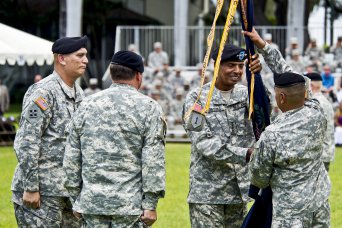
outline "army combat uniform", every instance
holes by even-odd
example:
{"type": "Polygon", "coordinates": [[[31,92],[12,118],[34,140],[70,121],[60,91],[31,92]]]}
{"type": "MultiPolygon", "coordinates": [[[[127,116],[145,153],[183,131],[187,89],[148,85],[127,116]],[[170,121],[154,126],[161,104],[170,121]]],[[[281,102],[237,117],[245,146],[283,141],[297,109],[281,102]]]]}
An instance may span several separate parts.
{"type": "Polygon", "coordinates": [[[323,142],[323,155],[322,159],[324,163],[326,170],[329,171],[329,167],[330,163],[334,160],[335,147],[334,132],[334,112],[333,108],[331,104],[325,96],[320,92],[321,93],[314,94],[313,97],[318,100],[322,108],[324,114],[327,120],[327,130],[326,130],[323,142]]]}
{"type": "MultiPolygon", "coordinates": [[[[273,208],[272,227],[312,227],[319,224],[313,222],[315,213],[323,213],[325,218],[329,218],[329,211],[328,198],[330,190],[330,183],[322,159],[322,149],[324,134],[327,122],[317,101],[308,100],[303,107],[285,112],[276,118],[276,120],[269,126],[265,130],[256,144],[255,149],[250,162],[251,183],[260,188],[264,188],[270,185],[273,192],[273,208]]],[[[330,227],[323,221],[319,227],[330,227]]]]}
{"type": "MultiPolygon", "coordinates": [[[[248,171],[246,160],[246,155],[248,148],[252,147],[254,141],[254,137],[251,123],[248,119],[248,98],[247,87],[236,84],[231,91],[229,100],[225,100],[220,91],[215,88],[208,113],[205,117],[203,128],[199,131],[194,131],[188,127],[187,122],[189,120],[184,120],[184,127],[191,140],[190,186],[188,197],[188,201],[190,209],[190,217],[192,227],[240,227],[246,212],[246,205],[249,200],[247,194],[249,186],[248,171]],[[224,215],[220,213],[224,210],[224,215]]],[[[183,119],[185,113],[190,109],[195,102],[198,94],[199,89],[195,89],[188,94],[183,109],[183,119]]],[[[203,88],[202,94],[198,102],[201,107],[204,107],[210,84],[206,84],[203,88]]]]}
{"type": "MultiPolygon", "coordinates": [[[[327,199],[329,195],[330,191],[330,179],[325,171],[326,170],[322,171],[319,164],[315,162],[314,166],[315,171],[320,173],[320,179],[315,180],[317,185],[318,185],[322,188],[316,189],[319,192],[316,197],[312,199],[322,206],[315,212],[303,218],[302,223],[307,224],[304,220],[311,221],[311,227],[314,227],[316,225],[325,227],[329,226],[330,222],[330,207],[327,199]],[[311,220],[310,215],[312,218],[311,220]]],[[[280,52],[280,51],[273,48],[267,43],[263,49],[258,49],[258,53],[262,54],[267,64],[273,72],[280,73],[289,72],[293,71],[291,67],[287,64],[280,52]]],[[[318,108],[314,102],[307,102],[308,107],[316,107],[309,110],[319,110],[323,118],[319,120],[312,118],[308,115],[305,120],[308,125],[312,125],[312,127],[316,127],[320,124],[316,122],[319,121],[325,122],[323,132],[327,132],[327,123],[328,119],[323,113],[322,104],[318,104],[322,107],[318,108]]],[[[317,139],[317,141],[313,142],[316,138],[311,140],[307,139],[306,144],[308,144],[301,148],[304,150],[308,150],[312,149],[311,144],[312,146],[314,142],[320,149],[320,157],[318,154],[312,155],[318,158],[318,162],[323,164],[323,156],[322,156],[324,145],[324,138],[321,140],[317,139]],[[321,145],[317,145],[320,141],[321,145]]],[[[303,193],[296,196],[296,200],[302,199],[302,198],[307,196],[307,193],[303,193]]],[[[279,205],[274,198],[273,199],[273,206],[279,205]]],[[[296,146],[302,144],[297,141],[301,139],[298,135],[297,140],[296,146]]],[[[309,90],[308,97],[312,98],[311,92],[309,90]]],[[[316,191],[313,188],[306,191],[316,191]]],[[[308,80],[305,76],[306,84],[308,84],[308,80]]],[[[289,228],[292,224],[284,226],[289,228]]],[[[284,118],[283,114],[280,114],[281,118],[284,118]]],[[[304,204],[309,201],[303,200],[304,204]]],[[[317,136],[322,133],[317,132],[317,136]]],[[[300,151],[304,153],[307,153],[307,151],[300,151]]],[[[287,215],[286,210],[283,215],[287,215]]],[[[280,120],[275,119],[278,123],[280,120]]],[[[309,187],[314,187],[312,186],[306,186],[309,187]]],[[[287,181],[291,181],[290,179],[287,181]]],[[[313,163],[309,164],[312,165],[313,163]]]]}
{"type": "Polygon", "coordinates": [[[70,120],[72,115],[82,100],[83,96],[83,91],[76,83],[72,92],[57,73],[53,72],[51,75],[31,87],[24,98],[23,109],[20,122],[20,127],[15,138],[14,147],[18,162],[15,172],[11,188],[13,195],[12,199],[14,204],[17,221],[20,227],[59,227],[62,223],[70,227],[80,225],[72,215],[71,205],[68,199],[68,193],[63,184],[64,173],[62,165],[63,161],[66,137],[65,129],[70,120]],[[41,198],[41,207],[37,209],[28,208],[23,203],[22,199],[24,191],[33,192],[39,191],[41,198]]]}
{"type": "Polygon", "coordinates": [[[82,214],[89,227],[140,227],[144,224],[138,220],[144,209],[155,210],[159,198],[164,197],[165,189],[165,169],[164,152],[166,127],[161,108],[154,100],[140,93],[131,85],[114,83],[110,88],[86,98],[80,106],[71,122],[70,129],[70,134],[68,138],[63,166],[67,177],[66,186],[73,201],[73,209],[82,214]]]}

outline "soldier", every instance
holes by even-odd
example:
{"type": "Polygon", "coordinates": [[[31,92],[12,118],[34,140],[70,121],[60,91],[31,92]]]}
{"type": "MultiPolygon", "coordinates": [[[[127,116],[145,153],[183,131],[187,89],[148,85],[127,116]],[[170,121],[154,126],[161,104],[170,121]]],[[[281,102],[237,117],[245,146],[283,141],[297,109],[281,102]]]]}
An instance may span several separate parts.
{"type": "Polygon", "coordinates": [[[331,163],[334,159],[335,146],[334,133],[334,113],[333,106],[323,94],[321,91],[322,91],[322,78],[320,74],[318,73],[312,72],[314,73],[309,73],[305,75],[310,79],[311,79],[311,88],[313,95],[313,97],[317,99],[319,102],[322,109],[327,120],[327,129],[325,132],[323,143],[323,155],[322,157],[326,170],[329,171],[330,161],[331,163]]]}
{"type": "Polygon", "coordinates": [[[67,179],[65,185],[68,190],[73,202],[73,208],[77,217],[82,215],[88,227],[142,227],[146,225],[150,226],[157,220],[156,210],[158,199],[165,195],[165,168],[164,153],[166,126],[161,107],[150,98],[137,91],[142,83],[142,75],[144,68],[141,56],[129,51],[119,51],[113,55],[110,70],[113,83],[110,88],[86,98],[82,103],[72,119],[63,164],[67,179]]]}
{"type": "MultiPolygon", "coordinates": [[[[242,76],[246,57],[245,50],[236,46],[227,44],[225,45],[220,64],[219,74],[216,82],[209,110],[205,117],[202,128],[194,130],[189,123],[192,117],[186,117],[187,112],[194,104],[199,92],[199,88],[195,89],[188,94],[183,108],[183,125],[191,141],[190,188],[188,196],[188,200],[190,212],[191,227],[240,227],[247,210],[246,205],[249,200],[247,194],[249,185],[247,164],[251,150],[248,149],[253,146],[254,138],[252,127],[252,123],[248,120],[248,94],[247,87],[237,84],[240,80],[242,76]]],[[[210,83],[204,85],[200,98],[197,103],[198,106],[204,107],[207,95],[209,91],[210,83]]],[[[261,69],[259,60],[254,60],[251,65],[251,70],[258,73],[261,69]]],[[[211,57],[216,61],[218,49],[216,49],[211,57]]]]}
{"type": "Polygon", "coordinates": [[[83,92],[79,85],[75,83],[76,79],[83,75],[88,64],[86,44],[87,40],[86,36],[83,37],[63,38],[57,40],[52,47],[52,51],[54,54],[54,70],[52,74],[30,87],[25,95],[20,123],[20,127],[15,138],[14,147],[18,161],[11,188],[13,192],[12,200],[14,204],[15,214],[17,221],[19,227],[80,227],[80,222],[72,215],[71,204],[68,198],[68,193],[63,184],[64,173],[62,167],[65,146],[66,134],[65,129],[72,115],[79,105],[83,98],[83,92]]]}
{"type": "Polygon", "coordinates": [[[249,36],[263,56],[268,66],[275,72],[281,75],[277,77],[275,85],[281,88],[282,84],[290,88],[286,89],[280,88],[276,90],[276,100],[278,105],[281,110],[287,112],[278,116],[276,120],[265,130],[257,144],[253,161],[250,167],[251,179],[252,184],[262,188],[269,185],[271,186],[273,193],[273,220],[272,227],[330,227],[330,209],[328,198],[330,191],[330,181],[324,166],[322,159],[322,154],[324,135],[327,128],[327,120],[324,115],[319,103],[311,100],[311,91],[308,91],[309,79],[298,74],[292,73],[292,69],[286,62],[279,51],[273,48],[258,35],[254,28],[252,32],[243,32],[243,34],[249,36]],[[310,99],[304,102],[305,92],[310,99]],[[293,80],[299,80],[298,85],[294,85],[293,80]],[[292,99],[293,95],[297,95],[296,100],[292,99]],[[302,92],[304,84],[306,88],[302,92]],[[306,83],[302,83],[304,79],[306,83]]]}
{"type": "Polygon", "coordinates": [[[329,219],[330,215],[330,208],[328,202],[328,198],[330,190],[330,182],[322,161],[322,146],[327,123],[320,106],[316,100],[305,100],[305,79],[301,75],[291,72],[287,72],[275,76],[275,95],[278,106],[283,113],[269,126],[265,130],[256,144],[255,149],[251,157],[250,166],[250,171],[251,183],[260,188],[271,186],[273,192],[272,197],[273,206],[272,227],[330,227],[329,219]]]}

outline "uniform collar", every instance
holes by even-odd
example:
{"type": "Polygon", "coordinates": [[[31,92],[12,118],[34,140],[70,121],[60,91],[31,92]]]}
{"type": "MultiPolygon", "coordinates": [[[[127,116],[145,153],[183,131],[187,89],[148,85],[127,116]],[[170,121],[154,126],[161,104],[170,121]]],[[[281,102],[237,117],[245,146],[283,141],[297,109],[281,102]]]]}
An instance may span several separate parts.
{"type": "Polygon", "coordinates": [[[131,85],[123,83],[111,83],[113,84],[109,87],[111,88],[120,88],[124,89],[135,90],[136,92],[136,88],[131,85]]]}
{"type": "Polygon", "coordinates": [[[243,97],[239,96],[239,95],[237,92],[237,86],[234,86],[232,90],[231,91],[230,99],[227,101],[226,102],[222,95],[220,91],[215,86],[214,89],[212,100],[212,103],[215,104],[222,105],[220,104],[229,105],[234,104],[245,100],[247,98],[243,97]]]}
{"type": "MultiPolygon", "coordinates": [[[[55,75],[57,81],[61,88],[64,93],[68,98],[73,99],[73,96],[70,91],[65,84],[58,73],[55,71],[54,70],[53,75],[55,75]]],[[[80,86],[76,83],[74,83],[74,88],[76,91],[75,96],[75,102],[79,102],[82,101],[83,97],[83,92],[80,86]]]]}

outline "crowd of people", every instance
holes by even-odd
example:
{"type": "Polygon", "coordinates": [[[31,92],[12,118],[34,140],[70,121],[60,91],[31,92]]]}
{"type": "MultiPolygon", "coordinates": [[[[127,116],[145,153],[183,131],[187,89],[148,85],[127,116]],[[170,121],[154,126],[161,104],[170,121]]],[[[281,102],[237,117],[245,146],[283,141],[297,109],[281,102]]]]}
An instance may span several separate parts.
{"type": "MultiPolygon", "coordinates": [[[[90,80],[93,87],[84,92],[75,81],[84,74],[88,63],[87,37],[61,38],[54,42],[52,49],[54,56],[54,70],[52,74],[31,86],[25,94],[19,128],[14,143],[14,148],[18,162],[11,187],[15,216],[19,227],[150,227],[157,219],[157,206],[159,199],[165,196],[165,139],[168,123],[182,124],[191,141],[190,170],[190,182],[188,198],[191,227],[241,227],[247,212],[247,203],[251,201],[247,193],[250,183],[261,189],[268,187],[272,189],[272,227],[330,227],[330,208],[328,200],[330,192],[329,166],[334,157],[333,122],[333,106],[321,92],[323,87],[335,83],[324,79],[324,75],[312,72],[299,72],[286,61],[269,36],[264,39],[254,30],[243,33],[254,42],[260,54],[254,55],[249,65],[245,65],[247,54],[245,49],[227,43],[220,58],[216,48],[211,55],[213,64],[218,60],[220,66],[216,82],[212,88],[207,82],[200,92],[201,66],[191,79],[182,76],[182,69],[178,67],[170,68],[168,55],[163,51],[161,42],[154,43],[154,51],[145,59],[131,46],[129,50],[115,52],[109,65],[112,84],[107,90],[95,91],[96,81],[90,80]],[[246,66],[255,74],[263,69],[262,61],[275,73],[270,97],[274,106],[271,125],[266,128],[259,140],[255,140],[251,121],[248,117],[248,92],[242,78],[246,66]],[[208,93],[212,95],[210,106],[206,107],[208,93]]],[[[338,108],[335,119],[340,125],[342,109],[338,108]]],[[[210,82],[210,76],[206,74],[204,80],[210,82]]]]}

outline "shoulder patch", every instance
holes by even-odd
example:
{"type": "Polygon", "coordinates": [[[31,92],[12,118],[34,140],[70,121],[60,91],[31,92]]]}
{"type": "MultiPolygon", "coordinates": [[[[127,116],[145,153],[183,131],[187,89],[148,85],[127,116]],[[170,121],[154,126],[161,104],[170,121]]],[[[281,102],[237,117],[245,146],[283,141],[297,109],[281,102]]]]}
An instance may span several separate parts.
{"type": "Polygon", "coordinates": [[[34,101],[36,105],[37,104],[39,108],[43,111],[47,110],[49,107],[48,103],[46,101],[43,97],[39,96],[41,97],[39,97],[34,101]]]}

